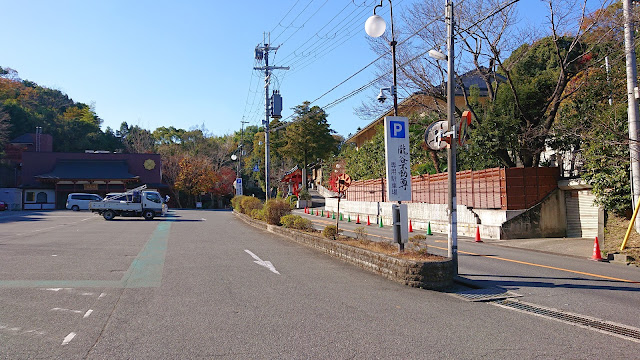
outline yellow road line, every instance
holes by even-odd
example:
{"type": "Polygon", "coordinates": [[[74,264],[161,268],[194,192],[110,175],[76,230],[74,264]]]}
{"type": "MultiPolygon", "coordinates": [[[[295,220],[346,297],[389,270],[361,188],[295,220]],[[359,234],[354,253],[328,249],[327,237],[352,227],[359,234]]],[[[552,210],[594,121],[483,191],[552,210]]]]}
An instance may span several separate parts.
{"type": "MultiPolygon", "coordinates": [[[[499,257],[492,255],[484,255],[470,252],[460,251],[457,252],[464,254],[485,257],[503,261],[511,262],[526,265],[561,271],[604,279],[617,281],[636,284],[640,284],[640,282],[601,275],[585,272],[550,266],[522,261],[510,259],[499,257]]],[[[433,247],[442,250],[448,251],[448,249],[434,246],[433,247]]]]}
{"type": "MultiPolygon", "coordinates": [[[[480,256],[494,259],[509,262],[525,265],[543,268],[560,271],[604,279],[623,282],[636,284],[640,284],[640,282],[601,275],[585,272],[556,267],[545,265],[522,261],[504,258],[491,255],[485,255],[469,252],[459,250],[458,252],[463,254],[475,256],[480,256]]],[[[394,240],[393,238],[372,234],[368,235],[389,240],[394,240]]],[[[429,246],[441,250],[448,251],[448,248],[444,248],[432,245],[429,246]]],[[[435,240],[436,243],[447,243],[447,241],[441,240],[435,240]]],[[[336,222],[321,221],[323,222],[332,224],[336,222]]]]}

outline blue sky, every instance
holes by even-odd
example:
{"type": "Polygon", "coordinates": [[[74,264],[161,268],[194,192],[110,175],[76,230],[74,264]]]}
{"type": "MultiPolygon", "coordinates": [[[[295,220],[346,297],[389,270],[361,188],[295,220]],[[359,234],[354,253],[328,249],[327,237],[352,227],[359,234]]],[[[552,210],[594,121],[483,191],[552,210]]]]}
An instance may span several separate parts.
{"type": "MultiPolygon", "coordinates": [[[[363,24],[371,14],[375,0],[332,0],[224,1],[186,0],[180,2],[163,0],[0,0],[3,33],[0,51],[0,66],[17,70],[21,78],[62,91],[75,101],[93,104],[105,127],[117,129],[123,121],[152,130],[163,125],[186,129],[203,126],[213,135],[224,135],[239,130],[242,118],[251,125],[259,125],[264,116],[264,76],[255,70],[254,48],[263,41],[265,32],[271,32],[272,45],[282,45],[270,59],[270,65],[291,66],[291,71],[276,71],[271,87],[282,91],[285,118],[292,113],[290,108],[307,100],[314,100],[365,66],[377,57],[369,48],[363,24]]],[[[327,110],[332,128],[344,137],[369,123],[354,115],[354,108],[374,94],[375,89],[370,89],[327,110]]],[[[372,66],[313,104],[323,106],[371,81],[374,77],[372,66]]],[[[523,23],[540,24],[544,15],[544,4],[538,0],[521,0],[518,6],[523,23]]],[[[394,18],[398,19],[400,13],[416,0],[394,0],[394,18]]]]}

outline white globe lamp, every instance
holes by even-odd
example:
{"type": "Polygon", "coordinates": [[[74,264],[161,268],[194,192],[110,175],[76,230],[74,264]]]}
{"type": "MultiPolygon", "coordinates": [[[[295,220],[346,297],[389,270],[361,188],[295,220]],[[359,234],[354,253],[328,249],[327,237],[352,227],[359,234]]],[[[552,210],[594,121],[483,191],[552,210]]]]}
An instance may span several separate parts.
{"type": "Polygon", "coordinates": [[[368,35],[375,38],[379,37],[385,32],[386,28],[386,24],[384,20],[381,16],[377,15],[373,15],[369,17],[365,23],[365,30],[368,35]]]}

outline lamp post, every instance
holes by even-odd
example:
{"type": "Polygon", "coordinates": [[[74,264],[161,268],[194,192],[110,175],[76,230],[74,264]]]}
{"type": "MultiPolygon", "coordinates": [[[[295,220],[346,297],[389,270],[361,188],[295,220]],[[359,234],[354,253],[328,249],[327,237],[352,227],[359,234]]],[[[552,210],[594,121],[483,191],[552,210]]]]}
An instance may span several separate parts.
{"type": "MultiPolygon", "coordinates": [[[[394,150],[394,155],[390,155],[390,149],[387,148],[388,141],[387,124],[393,123],[397,124],[398,128],[408,126],[408,122],[402,121],[397,121],[398,114],[397,83],[396,44],[393,21],[392,1],[388,0],[390,8],[391,34],[391,40],[389,43],[391,47],[393,84],[390,88],[381,88],[378,97],[379,102],[384,102],[385,98],[382,90],[390,90],[393,100],[393,109],[394,121],[385,118],[385,155],[387,164],[387,179],[389,199],[398,200],[397,203],[392,205],[392,216],[394,240],[398,245],[399,252],[404,252],[404,243],[409,234],[405,232],[406,218],[406,205],[402,206],[400,200],[411,200],[411,192],[410,183],[411,179],[410,169],[408,172],[408,180],[406,175],[401,175],[405,180],[405,195],[400,195],[396,193],[392,196],[391,184],[391,179],[398,175],[391,175],[397,165],[396,160],[400,160],[400,150],[394,150]],[[407,199],[406,193],[410,194],[407,199]]],[[[365,24],[365,30],[368,35],[372,37],[379,37],[386,31],[386,25],[384,19],[376,14],[376,9],[382,6],[384,0],[380,0],[380,4],[374,7],[372,16],[368,18],[365,24]]],[[[396,133],[396,135],[402,133],[403,135],[394,137],[402,138],[406,141],[406,145],[393,141],[398,146],[408,150],[408,128],[406,138],[404,131],[396,133]]],[[[402,157],[406,164],[410,164],[408,151],[402,150],[402,157]]],[[[405,170],[400,173],[407,173],[405,170]]]]}
{"type": "MultiPolygon", "coordinates": [[[[238,159],[238,156],[236,154],[232,154],[231,156],[231,160],[233,161],[237,161],[238,159]]],[[[239,169],[240,163],[238,160],[237,166],[236,173],[236,177],[239,177],[239,169]]]]}
{"type": "Polygon", "coordinates": [[[453,0],[447,0],[446,5],[447,45],[447,56],[435,50],[429,50],[429,56],[438,60],[447,60],[447,116],[449,131],[448,157],[448,166],[447,170],[448,178],[448,255],[452,260],[453,264],[453,275],[458,276],[458,257],[457,234],[457,208],[456,185],[456,163],[457,139],[455,114],[454,53],[454,33],[453,10],[453,0]]]}
{"type": "MultiPolygon", "coordinates": [[[[398,116],[397,89],[396,49],[396,45],[393,22],[392,1],[388,0],[390,7],[391,36],[391,40],[389,43],[391,47],[392,57],[392,64],[393,84],[390,90],[393,98],[394,116],[398,116]]],[[[381,0],[379,5],[376,5],[373,10],[373,15],[366,20],[365,25],[365,30],[368,35],[376,38],[381,36],[386,31],[386,24],[383,18],[376,14],[376,9],[382,6],[384,0],[381,0]]],[[[379,99],[383,99],[380,96],[379,99]]]]}

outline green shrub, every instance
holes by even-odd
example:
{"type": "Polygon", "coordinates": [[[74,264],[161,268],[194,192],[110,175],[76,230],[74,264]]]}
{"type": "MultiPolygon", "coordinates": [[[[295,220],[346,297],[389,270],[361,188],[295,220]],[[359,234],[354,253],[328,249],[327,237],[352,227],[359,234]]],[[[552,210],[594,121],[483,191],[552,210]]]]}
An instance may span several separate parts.
{"type": "Polygon", "coordinates": [[[289,228],[294,228],[294,224],[297,219],[301,218],[301,216],[292,214],[287,214],[289,215],[282,216],[280,220],[280,222],[284,227],[289,228]]]}
{"type": "Polygon", "coordinates": [[[414,242],[418,242],[426,240],[427,238],[426,236],[421,234],[417,234],[409,238],[409,241],[414,242]]]}
{"type": "Polygon", "coordinates": [[[263,209],[253,209],[251,212],[250,216],[254,219],[262,221],[265,221],[265,217],[263,209]]]}
{"type": "Polygon", "coordinates": [[[295,202],[298,201],[298,197],[294,195],[291,195],[287,197],[286,200],[291,206],[294,206],[295,202]]]}
{"type": "Polygon", "coordinates": [[[254,209],[262,209],[263,205],[260,199],[253,197],[247,196],[243,196],[239,204],[240,208],[240,212],[241,212],[248,215],[251,214],[254,209]]]}
{"type": "Polygon", "coordinates": [[[231,204],[233,208],[234,209],[239,212],[242,212],[240,206],[240,204],[242,200],[245,196],[241,195],[239,196],[234,196],[231,200],[231,204]]]}
{"type": "Polygon", "coordinates": [[[302,200],[312,200],[312,198],[310,194],[307,189],[302,189],[299,193],[299,199],[302,200]]]}
{"type": "Polygon", "coordinates": [[[336,239],[337,231],[337,227],[334,225],[329,225],[325,227],[322,232],[323,237],[330,239],[336,239]]]}
{"type": "Polygon", "coordinates": [[[305,231],[309,231],[313,229],[313,225],[311,220],[298,216],[297,220],[296,218],[293,225],[295,229],[303,230],[305,231]]]}
{"type": "Polygon", "coordinates": [[[366,241],[364,242],[368,241],[368,235],[366,231],[365,227],[361,226],[356,228],[355,227],[354,231],[357,240],[366,241]]]}
{"type": "Polygon", "coordinates": [[[285,215],[290,214],[291,208],[289,204],[283,199],[271,199],[266,202],[263,209],[264,209],[265,220],[268,224],[275,225],[280,225],[280,219],[285,215]]]}

